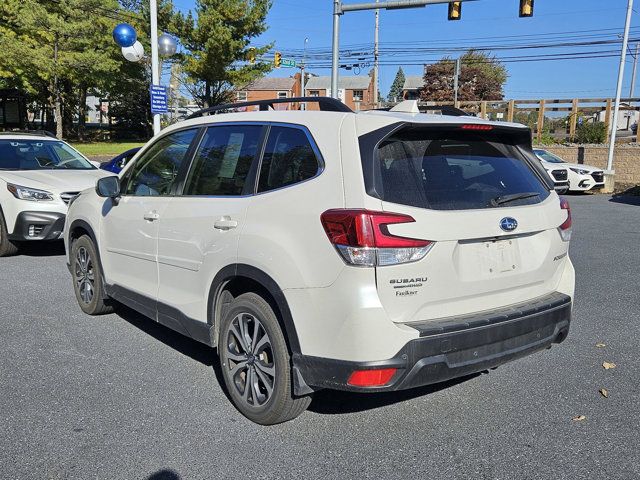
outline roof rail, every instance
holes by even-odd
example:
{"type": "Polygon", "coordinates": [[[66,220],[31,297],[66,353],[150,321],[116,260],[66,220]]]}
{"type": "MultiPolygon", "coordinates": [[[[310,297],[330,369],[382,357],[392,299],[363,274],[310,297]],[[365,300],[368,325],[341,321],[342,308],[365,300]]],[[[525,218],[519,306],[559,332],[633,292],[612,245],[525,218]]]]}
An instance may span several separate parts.
{"type": "Polygon", "coordinates": [[[44,130],[9,130],[1,132],[0,131],[0,135],[26,135],[43,136],[47,136],[53,138],[58,138],[52,132],[44,130]]]}
{"type": "Polygon", "coordinates": [[[259,106],[261,110],[267,110],[275,104],[288,103],[317,103],[322,111],[353,113],[350,108],[338,100],[330,97],[292,97],[288,98],[284,98],[270,99],[223,104],[203,109],[195,112],[185,118],[185,120],[200,117],[212,113],[224,113],[230,110],[250,106],[259,106]]]}

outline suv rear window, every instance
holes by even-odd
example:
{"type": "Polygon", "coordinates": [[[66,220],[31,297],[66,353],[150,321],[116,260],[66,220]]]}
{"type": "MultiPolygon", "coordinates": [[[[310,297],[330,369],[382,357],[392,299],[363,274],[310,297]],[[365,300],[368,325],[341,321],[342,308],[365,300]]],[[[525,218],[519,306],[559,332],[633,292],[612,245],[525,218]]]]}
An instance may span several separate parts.
{"type": "Polygon", "coordinates": [[[517,145],[518,137],[503,133],[488,131],[466,131],[456,127],[439,128],[407,127],[394,133],[377,144],[373,158],[373,166],[377,196],[385,201],[416,207],[438,210],[459,210],[535,204],[545,200],[550,193],[547,186],[534,172],[517,145]]]}

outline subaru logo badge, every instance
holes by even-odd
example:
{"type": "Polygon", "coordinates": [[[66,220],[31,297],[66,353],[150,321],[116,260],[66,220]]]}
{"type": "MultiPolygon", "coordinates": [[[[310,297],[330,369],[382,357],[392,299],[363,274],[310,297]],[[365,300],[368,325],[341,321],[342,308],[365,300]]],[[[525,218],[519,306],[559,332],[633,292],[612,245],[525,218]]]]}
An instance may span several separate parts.
{"type": "Polygon", "coordinates": [[[518,223],[516,219],[509,217],[504,217],[500,222],[500,227],[503,231],[507,232],[511,232],[515,230],[518,226],[518,223]]]}

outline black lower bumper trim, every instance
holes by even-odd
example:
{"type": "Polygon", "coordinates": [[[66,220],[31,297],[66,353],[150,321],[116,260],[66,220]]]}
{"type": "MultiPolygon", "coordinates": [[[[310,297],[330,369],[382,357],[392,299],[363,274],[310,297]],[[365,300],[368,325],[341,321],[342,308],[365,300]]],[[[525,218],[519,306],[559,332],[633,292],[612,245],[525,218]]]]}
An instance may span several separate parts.
{"type": "Polygon", "coordinates": [[[303,379],[305,384],[313,387],[357,391],[386,391],[401,390],[441,382],[486,370],[546,348],[555,343],[561,343],[567,337],[571,319],[572,302],[569,296],[555,293],[535,301],[474,316],[466,316],[439,322],[424,322],[420,325],[414,325],[421,333],[421,337],[411,341],[392,359],[375,362],[351,362],[299,355],[294,355],[293,364],[296,374],[303,379]],[[352,371],[378,368],[398,368],[397,372],[388,384],[382,387],[361,388],[352,386],[347,383],[352,371]]]}
{"type": "Polygon", "coordinates": [[[55,240],[59,238],[63,230],[65,222],[65,214],[56,212],[33,212],[25,211],[18,214],[13,232],[7,237],[13,241],[55,240]],[[33,226],[31,234],[30,233],[31,227],[33,226]]]}

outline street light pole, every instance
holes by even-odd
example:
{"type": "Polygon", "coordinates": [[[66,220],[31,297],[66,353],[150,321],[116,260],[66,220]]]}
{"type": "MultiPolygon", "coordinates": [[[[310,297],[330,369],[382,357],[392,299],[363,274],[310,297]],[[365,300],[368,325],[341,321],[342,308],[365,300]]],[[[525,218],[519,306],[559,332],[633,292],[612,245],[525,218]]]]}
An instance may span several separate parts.
{"type": "Polygon", "coordinates": [[[458,109],[459,86],[459,80],[461,72],[461,66],[462,60],[460,56],[456,61],[455,64],[454,87],[454,107],[458,109]]]}
{"type": "Polygon", "coordinates": [[[333,13],[333,29],[332,52],[332,62],[331,85],[331,97],[337,99],[339,98],[338,91],[338,75],[339,53],[339,41],[340,19],[340,15],[342,15],[342,9],[341,0],[334,0],[333,5],[334,6],[333,13]]]}
{"type": "MultiPolygon", "coordinates": [[[[157,15],[157,0],[150,0],[150,15],[151,37],[151,55],[152,63],[151,67],[152,71],[152,85],[160,85],[160,83],[158,40],[157,15]]],[[[159,134],[161,129],[160,114],[153,114],[153,127],[154,135],[159,134]]]]}
{"type": "MultiPolygon", "coordinates": [[[[334,98],[339,98],[338,91],[339,44],[340,22],[340,16],[347,12],[384,9],[388,10],[412,8],[424,7],[428,5],[450,3],[451,0],[390,0],[382,1],[376,0],[375,2],[352,4],[343,4],[341,0],[333,0],[333,32],[332,51],[331,96],[334,98]]],[[[477,1],[475,0],[458,0],[461,1],[477,1]]]]}
{"type": "MultiPolygon", "coordinates": [[[[375,18],[374,41],[374,61],[373,82],[374,108],[379,108],[379,98],[378,94],[379,88],[379,14],[380,10],[376,8],[375,13],[375,18]]],[[[379,0],[376,0],[376,3],[379,3],[379,0]]]]}
{"type": "Polygon", "coordinates": [[[620,109],[620,105],[624,76],[626,58],[631,20],[633,11],[633,0],[628,0],[628,4],[623,42],[621,54],[619,71],[615,105],[612,122],[611,123],[612,128],[611,133],[607,169],[609,174],[613,173],[614,156],[618,122],[618,117],[620,109]]]}

